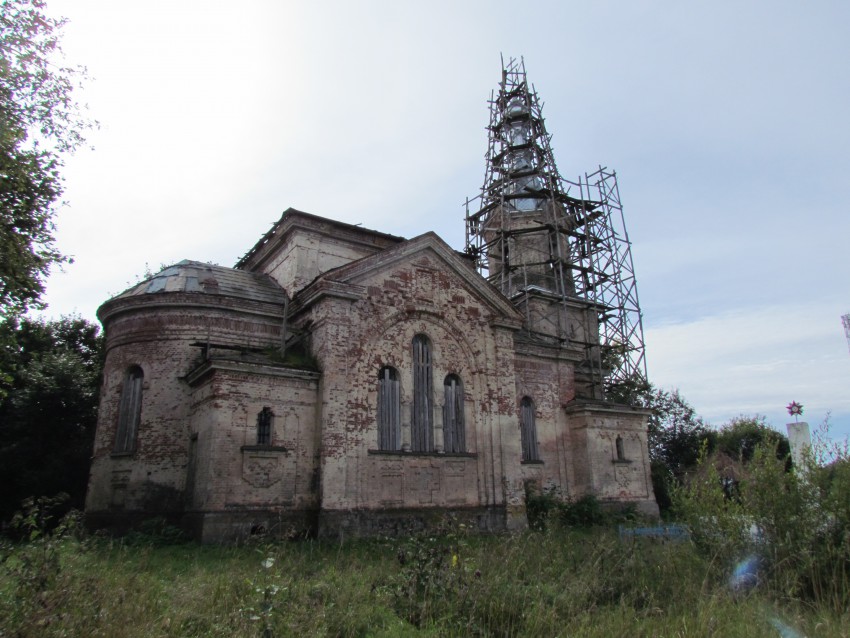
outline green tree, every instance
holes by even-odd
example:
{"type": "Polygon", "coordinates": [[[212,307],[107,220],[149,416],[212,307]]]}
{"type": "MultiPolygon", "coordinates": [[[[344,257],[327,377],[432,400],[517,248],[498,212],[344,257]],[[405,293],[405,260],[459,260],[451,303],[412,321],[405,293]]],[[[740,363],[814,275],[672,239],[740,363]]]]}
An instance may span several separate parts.
{"type": "Polygon", "coordinates": [[[84,134],[97,123],[86,117],[86,109],[74,100],[75,91],[87,77],[84,67],[62,66],[61,31],[67,21],[47,16],[45,0],[1,0],[0,5],[0,320],[21,313],[31,306],[37,305],[44,289],[44,280],[51,266],[67,261],[56,248],[54,242],[54,215],[63,192],[63,184],[60,172],[64,156],[78,149],[85,141],[84,134]]]}
{"type": "Polygon", "coordinates": [[[0,520],[8,519],[25,498],[67,492],[70,496],[70,507],[83,507],[96,422],[98,398],[103,362],[103,340],[96,325],[78,317],[65,317],[57,321],[13,319],[0,324],[0,332],[5,333],[5,345],[0,352],[3,365],[11,371],[4,398],[0,398],[0,502],[0,520]]]}
{"type": "Polygon", "coordinates": [[[643,408],[649,410],[648,427],[648,443],[651,462],[662,464],[674,477],[681,478],[686,471],[697,463],[703,440],[710,436],[710,431],[702,419],[676,388],[670,391],[655,387],[652,383],[640,376],[619,383],[611,388],[608,398],[615,402],[643,408]]]}
{"type": "Polygon", "coordinates": [[[786,436],[768,426],[765,417],[757,415],[753,417],[747,416],[736,417],[722,426],[716,436],[716,450],[734,459],[747,463],[751,461],[757,448],[762,445],[775,450],[776,458],[790,461],[790,444],[786,436]]]}
{"type": "Polygon", "coordinates": [[[670,391],[653,388],[645,406],[651,410],[648,427],[649,433],[649,449],[651,461],[660,462],[679,480],[685,473],[697,463],[703,441],[710,436],[710,431],[702,419],[677,389],[670,391]]]}
{"type": "Polygon", "coordinates": [[[714,561],[738,561],[747,556],[754,557],[750,562],[759,569],[740,580],[735,574],[729,583],[733,588],[759,586],[781,599],[822,604],[844,614],[850,605],[850,463],[847,446],[833,448],[830,463],[825,466],[817,464],[820,454],[829,443],[814,434],[811,453],[803,456],[802,467],[790,467],[782,450],[788,439],[765,425],[763,418],[742,417],[729,422],[719,432],[716,452],[704,456],[697,471],[673,491],[677,517],[689,525],[695,545],[714,561]],[[721,455],[739,460],[734,492],[730,498],[729,476],[725,475],[721,455]]]}

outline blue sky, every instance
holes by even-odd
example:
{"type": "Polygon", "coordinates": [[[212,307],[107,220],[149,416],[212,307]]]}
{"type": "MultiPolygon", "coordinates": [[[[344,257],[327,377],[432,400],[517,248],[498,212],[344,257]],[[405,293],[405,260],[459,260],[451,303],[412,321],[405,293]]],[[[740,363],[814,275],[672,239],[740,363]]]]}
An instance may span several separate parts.
{"type": "Polygon", "coordinates": [[[464,245],[462,201],[477,194],[484,175],[488,97],[500,78],[500,55],[524,56],[530,80],[539,92],[559,169],[569,179],[603,165],[616,170],[631,239],[644,322],[650,378],[661,387],[676,388],[715,426],[741,414],[762,414],[779,429],[788,419],[783,407],[792,400],[803,403],[812,426],[831,414],[834,435],[850,435],[850,355],[839,317],[850,310],[847,264],[850,82],[849,4],[825,1],[675,2],[340,2],[171,2],[119,3],[96,0],[52,0],[51,11],[70,17],[65,46],[68,61],[86,64],[94,80],[82,96],[103,127],[90,138],[96,150],[79,152],[66,166],[68,204],[57,218],[58,246],[77,260],[48,281],[49,316],[75,312],[92,319],[98,305],[151,269],[187,258],[232,265],[289,206],[407,237],[433,229],[457,249],[464,245]]]}

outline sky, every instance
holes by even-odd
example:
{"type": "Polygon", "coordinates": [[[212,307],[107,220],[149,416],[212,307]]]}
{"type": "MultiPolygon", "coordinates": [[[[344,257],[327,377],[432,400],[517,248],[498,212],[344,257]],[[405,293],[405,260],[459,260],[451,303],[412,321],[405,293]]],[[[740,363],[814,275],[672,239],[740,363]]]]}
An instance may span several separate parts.
{"type": "Polygon", "coordinates": [[[719,426],[740,415],[762,415],[779,430],[790,420],[784,406],[797,400],[813,428],[829,418],[833,439],[850,435],[850,353],[839,317],[850,310],[848,258],[850,183],[850,73],[849,2],[820,0],[693,1],[385,1],[161,1],[48,0],[50,13],[69,17],[64,40],[66,62],[86,65],[93,79],[79,96],[102,126],[88,137],[93,148],[79,151],[65,163],[66,203],[57,216],[57,246],[75,261],[48,279],[46,317],[75,313],[94,321],[97,306],[152,271],[186,258],[231,266],[291,207],[408,238],[432,229],[456,249],[464,248],[464,200],[478,195],[484,176],[489,97],[501,77],[500,55],[524,58],[529,80],[538,92],[559,171],[568,180],[605,166],[617,172],[638,283],[650,380],[663,389],[677,389],[711,425],[719,426]]]}

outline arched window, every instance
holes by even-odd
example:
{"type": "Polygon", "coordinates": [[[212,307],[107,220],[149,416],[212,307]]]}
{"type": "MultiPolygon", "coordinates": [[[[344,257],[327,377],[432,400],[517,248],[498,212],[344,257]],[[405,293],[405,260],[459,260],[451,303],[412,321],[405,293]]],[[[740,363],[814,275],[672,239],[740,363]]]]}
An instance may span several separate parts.
{"type": "Polygon", "coordinates": [[[622,461],[626,460],[624,449],[624,442],[622,437],[618,435],[615,440],[616,456],[618,461],[622,461]]]}
{"type": "Polygon", "coordinates": [[[430,342],[425,335],[419,334],[414,337],[412,344],[413,352],[413,398],[411,428],[411,447],[414,452],[433,451],[433,390],[431,348],[430,342]]]}
{"type": "Polygon", "coordinates": [[[271,408],[265,407],[258,413],[257,420],[257,445],[271,445],[271,439],[273,415],[271,408]]]}
{"type": "Polygon", "coordinates": [[[131,366],[126,373],[120,399],[117,430],[114,449],[114,453],[123,454],[132,453],[135,448],[136,439],[140,418],[142,399],[143,370],[138,366],[131,366]]]}
{"type": "Polygon", "coordinates": [[[378,422],[378,441],[379,449],[392,451],[400,449],[400,392],[399,375],[393,367],[384,367],[379,371],[378,400],[377,412],[378,422]]]}
{"type": "Polygon", "coordinates": [[[464,398],[463,389],[460,379],[457,375],[451,374],[445,378],[444,387],[443,426],[444,450],[448,453],[458,453],[466,451],[464,418],[464,398]]]}
{"type": "Polygon", "coordinates": [[[522,461],[540,461],[537,440],[534,403],[530,397],[527,396],[522,398],[520,405],[520,421],[522,452],[522,461]]]}

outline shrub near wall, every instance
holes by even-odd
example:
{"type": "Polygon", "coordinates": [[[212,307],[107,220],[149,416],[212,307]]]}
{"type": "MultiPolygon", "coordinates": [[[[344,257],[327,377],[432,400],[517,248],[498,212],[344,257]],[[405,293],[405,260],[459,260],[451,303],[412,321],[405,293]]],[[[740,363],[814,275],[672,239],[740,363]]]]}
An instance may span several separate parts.
{"type": "Polygon", "coordinates": [[[746,582],[733,585],[764,586],[775,598],[805,601],[827,606],[838,613],[850,608],[850,462],[845,450],[837,449],[832,462],[825,467],[817,463],[815,454],[810,455],[802,467],[790,468],[786,458],[778,458],[775,447],[763,444],[755,449],[752,458],[735,480],[725,476],[712,464],[712,457],[704,457],[697,472],[674,493],[674,505],[677,515],[689,524],[694,541],[705,557],[727,561],[731,565],[749,564],[753,570],[746,582]]]}

